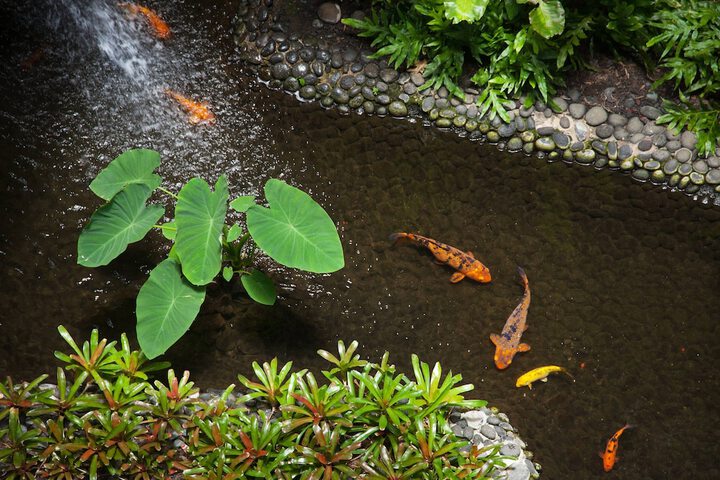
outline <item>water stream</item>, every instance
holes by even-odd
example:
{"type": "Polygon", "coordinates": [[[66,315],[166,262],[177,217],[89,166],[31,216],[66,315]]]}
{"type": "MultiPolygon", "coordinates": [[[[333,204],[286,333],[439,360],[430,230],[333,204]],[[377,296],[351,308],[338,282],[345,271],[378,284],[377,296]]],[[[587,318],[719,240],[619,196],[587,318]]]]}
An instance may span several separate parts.
{"type": "Polygon", "coordinates": [[[189,369],[200,387],[224,387],[255,360],[293,360],[298,367],[321,368],[317,348],[333,349],[338,339],[359,340],[363,354],[376,359],[387,349],[398,366],[408,371],[411,351],[457,372],[476,385],[476,393],[509,414],[550,479],[600,478],[603,474],[597,453],[609,436],[627,420],[638,427],[622,437],[621,462],[611,475],[618,479],[717,478],[715,446],[720,439],[716,407],[720,398],[720,360],[718,323],[720,275],[720,210],[615,174],[509,154],[412,122],[373,117],[343,116],[265,89],[240,69],[229,36],[234,1],[170,1],[153,4],[174,30],[170,40],[154,40],[144,22],[131,19],[111,1],[29,1],[0,3],[0,38],[6,47],[0,67],[0,213],[5,220],[0,227],[0,373],[27,380],[55,368],[54,349],[66,349],[55,329],[61,322],[79,339],[95,327],[111,339],[134,330],[133,298],[151,268],[169,248],[159,234],[134,246],[108,268],[88,269],[76,265],[75,249],[78,231],[99,203],[86,185],[108,161],[128,147],[148,147],[162,152],[161,173],[171,191],[196,174],[213,182],[222,172],[229,175],[232,195],[259,194],[266,178],[281,177],[311,193],[339,224],[348,267],[332,276],[308,276],[262,262],[283,288],[280,304],[271,308],[249,303],[238,286],[214,285],[192,331],[167,354],[175,369],[189,369]],[[394,231],[416,231],[471,251],[492,269],[494,281],[490,285],[448,283],[451,272],[410,246],[391,247],[386,237],[394,231]],[[533,294],[525,339],[533,350],[519,355],[506,372],[493,367],[489,333],[498,333],[522,294],[515,271],[518,264],[526,268],[533,294]],[[182,110],[161,92],[167,87],[211,103],[218,120],[215,126],[189,126],[182,110]],[[578,379],[574,384],[558,377],[530,391],[513,387],[517,376],[534,367],[552,363],[568,366],[578,379]]]}

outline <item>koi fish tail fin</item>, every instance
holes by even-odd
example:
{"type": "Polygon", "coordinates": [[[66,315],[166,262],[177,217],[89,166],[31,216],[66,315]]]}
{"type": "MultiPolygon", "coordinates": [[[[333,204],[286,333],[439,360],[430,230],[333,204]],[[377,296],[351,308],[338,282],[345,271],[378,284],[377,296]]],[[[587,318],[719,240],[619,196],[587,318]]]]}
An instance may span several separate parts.
{"type": "Polygon", "coordinates": [[[528,279],[526,274],[523,268],[519,266],[518,265],[517,270],[519,275],[520,275],[524,288],[528,288],[528,279]]]}
{"type": "Polygon", "coordinates": [[[566,374],[569,378],[571,378],[573,382],[576,382],[576,380],[574,376],[567,370],[566,369],[562,369],[561,371],[566,374]]]}

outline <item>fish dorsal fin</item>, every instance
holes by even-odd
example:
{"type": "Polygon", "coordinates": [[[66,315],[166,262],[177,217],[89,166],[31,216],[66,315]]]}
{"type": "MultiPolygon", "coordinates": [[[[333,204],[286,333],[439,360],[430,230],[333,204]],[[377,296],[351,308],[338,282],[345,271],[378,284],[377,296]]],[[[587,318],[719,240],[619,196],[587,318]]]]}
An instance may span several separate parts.
{"type": "Polygon", "coordinates": [[[490,334],[490,339],[494,345],[498,346],[500,341],[500,337],[498,334],[492,333],[494,334],[490,334]]]}
{"type": "Polygon", "coordinates": [[[469,257],[474,258],[475,258],[473,252],[471,251],[467,251],[466,253],[469,257]]]}
{"type": "Polygon", "coordinates": [[[517,351],[520,352],[526,352],[530,350],[531,348],[528,344],[524,343],[520,343],[517,348],[517,351]]]}

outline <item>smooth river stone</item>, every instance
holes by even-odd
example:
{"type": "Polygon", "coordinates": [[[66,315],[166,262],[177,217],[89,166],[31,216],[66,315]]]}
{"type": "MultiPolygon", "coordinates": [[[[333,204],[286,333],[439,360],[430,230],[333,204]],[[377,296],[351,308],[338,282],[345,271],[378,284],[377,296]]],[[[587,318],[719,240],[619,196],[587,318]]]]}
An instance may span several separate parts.
{"type": "Polygon", "coordinates": [[[540,137],[535,142],[535,146],[539,151],[549,152],[554,150],[556,146],[555,142],[551,138],[545,137],[540,137]]]}
{"type": "Polygon", "coordinates": [[[593,106],[585,115],[585,119],[587,123],[591,126],[597,126],[607,121],[608,117],[607,111],[603,107],[597,106],[593,106]]]}
{"type": "Polygon", "coordinates": [[[588,164],[592,162],[595,158],[596,154],[594,150],[590,149],[580,150],[576,155],[576,159],[579,163],[588,164]]]}

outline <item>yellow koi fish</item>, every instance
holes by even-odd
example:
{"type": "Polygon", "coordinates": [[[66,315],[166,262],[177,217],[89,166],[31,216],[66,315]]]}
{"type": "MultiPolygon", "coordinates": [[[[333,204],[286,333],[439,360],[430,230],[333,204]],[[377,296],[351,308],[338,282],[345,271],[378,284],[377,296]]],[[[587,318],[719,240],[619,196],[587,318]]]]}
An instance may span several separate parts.
{"type": "Polygon", "coordinates": [[[406,233],[395,233],[390,236],[390,240],[395,242],[401,239],[406,239],[426,248],[432,253],[439,263],[446,264],[456,270],[449,280],[453,283],[458,283],[466,277],[481,283],[487,283],[491,281],[491,275],[489,269],[483,264],[479,260],[475,259],[471,251],[466,252],[433,239],[414,234],[406,233]]]}
{"type": "Polygon", "coordinates": [[[575,381],[574,377],[568,372],[565,368],[553,365],[545,366],[534,369],[522,375],[517,379],[516,384],[518,388],[526,386],[530,389],[532,389],[532,383],[539,380],[540,381],[547,382],[547,376],[553,373],[561,372],[566,374],[575,381]]]}

